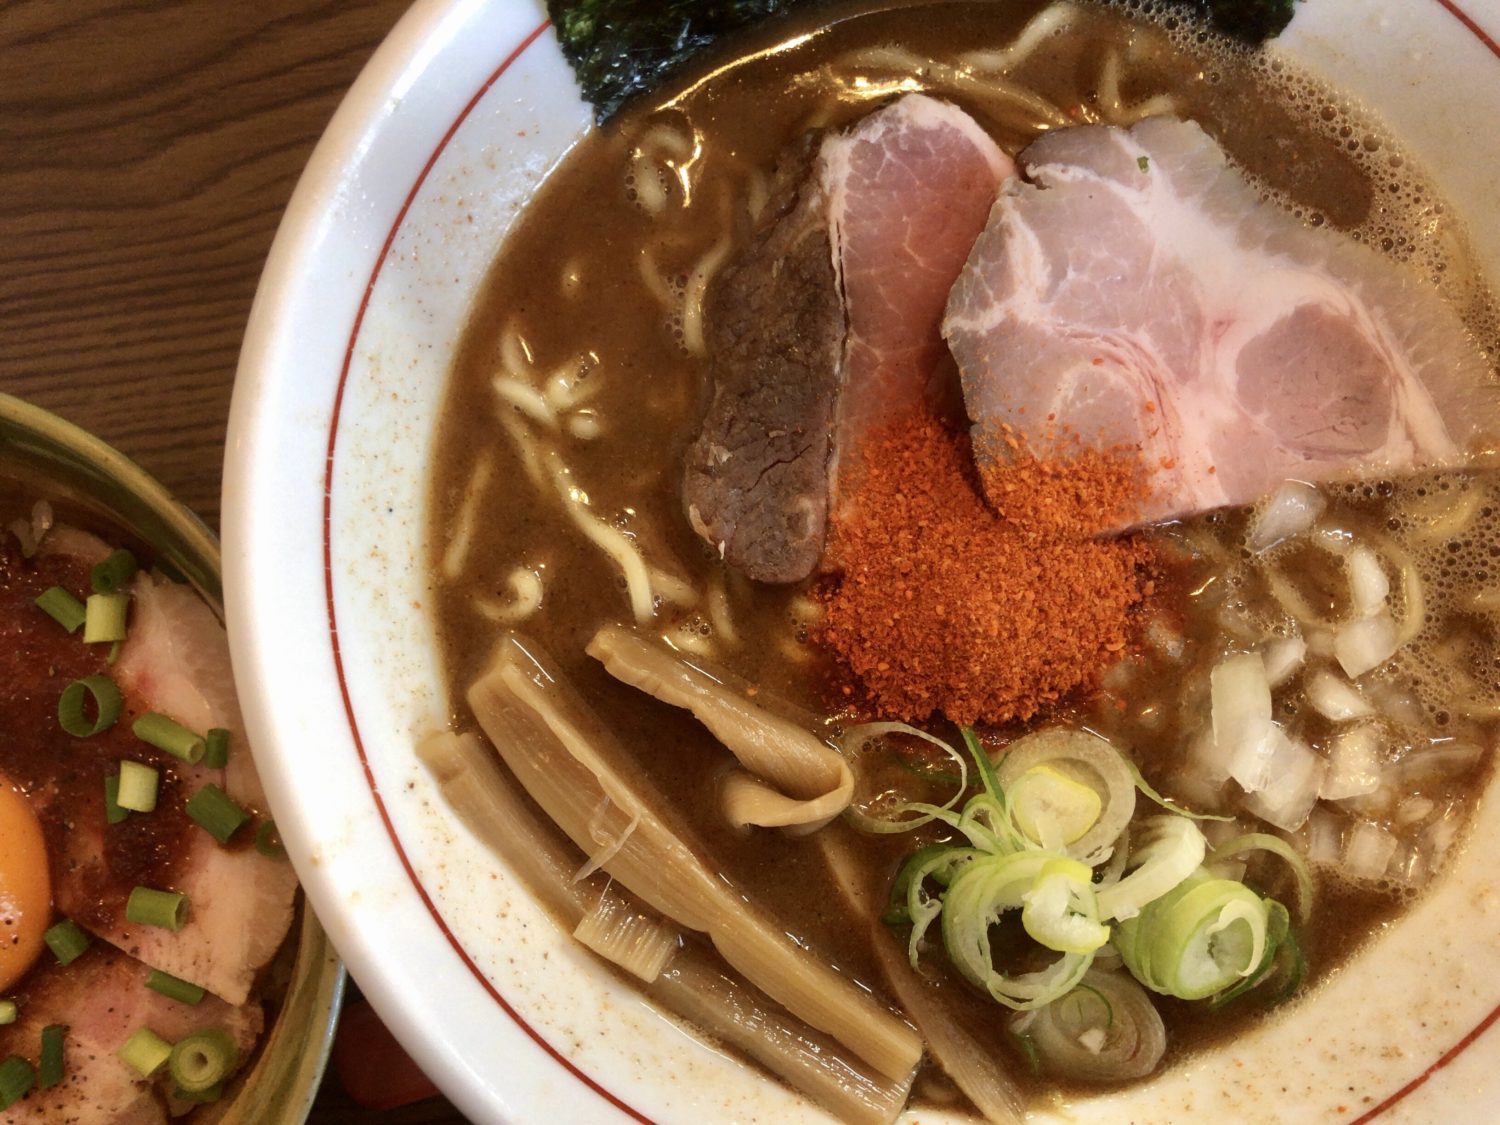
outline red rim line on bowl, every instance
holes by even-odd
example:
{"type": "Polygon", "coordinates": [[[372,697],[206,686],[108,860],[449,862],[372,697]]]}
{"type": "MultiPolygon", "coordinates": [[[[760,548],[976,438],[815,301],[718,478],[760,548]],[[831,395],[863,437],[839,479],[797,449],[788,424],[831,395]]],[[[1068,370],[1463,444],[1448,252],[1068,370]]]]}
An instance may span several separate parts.
{"type": "MultiPolygon", "coordinates": [[[[578,1081],[617,1109],[645,1125],[654,1125],[651,1119],[602,1086],[559,1051],[510,1004],[468,954],[449,927],[417,873],[397,833],[378,786],[359,729],[345,675],[335,608],[332,551],[332,501],[335,457],[342,406],[359,335],[377,281],[411,207],[441,155],[477,105],[501,77],[552,25],[544,21],[515,46],[464,106],[437,143],[404,200],[383,243],[354,318],[334,398],[325,463],[323,511],[323,551],[329,632],[333,659],[349,729],[373,801],[402,866],[429,915],[468,971],[519,1028],[578,1081]]],[[[1456,1043],[1417,1076],[1372,1108],[1351,1119],[1346,1125],[1366,1125],[1408,1096],[1461,1055],[1500,1018],[1499,1005],[1456,1043]]],[[[1452,0],[1435,0],[1499,60],[1500,44],[1452,0]]]]}
{"type": "Polygon", "coordinates": [[[419,191],[452,138],[483,97],[506,72],[552,25],[546,20],[516,45],[465,105],[434,148],[405,199],[382,246],[363,295],[352,326],[332,410],[325,467],[323,515],[323,551],[330,640],[340,693],[361,767],[384,828],[407,875],[432,919],[469,972],[504,1011],[539,1047],[594,1093],[636,1120],[651,1125],[651,1119],[637,1111],[579,1069],[521,1016],[482,972],[448,926],[424,885],[399,839],[378,786],[359,730],[346,678],[335,609],[331,533],[334,460],[342,406],[357,340],[375,287],[392,246],[419,191]]]}

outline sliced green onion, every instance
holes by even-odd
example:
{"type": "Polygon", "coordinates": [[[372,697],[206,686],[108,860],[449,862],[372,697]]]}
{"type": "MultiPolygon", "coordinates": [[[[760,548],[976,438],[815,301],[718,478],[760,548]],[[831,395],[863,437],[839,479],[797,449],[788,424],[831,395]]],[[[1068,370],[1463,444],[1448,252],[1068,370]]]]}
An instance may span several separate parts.
{"type": "Polygon", "coordinates": [[[147,743],[181,760],[194,765],[200,763],[206,752],[206,743],[204,739],[163,714],[156,712],[146,712],[136,719],[132,726],[133,734],[147,743]]]}
{"type": "Polygon", "coordinates": [[[1281,1002],[1297,991],[1305,974],[1306,963],[1290,926],[1289,913],[1279,902],[1269,899],[1266,950],[1260,966],[1229,988],[1214,995],[1209,1002],[1210,1008],[1216,1010],[1272,979],[1282,976],[1284,985],[1268,1000],[1273,1005],[1281,1002]]]}
{"type": "Polygon", "coordinates": [[[200,788],[186,803],[186,810],[190,818],[202,827],[222,845],[227,844],[241,826],[250,819],[250,815],[230,798],[216,785],[209,783],[200,788]]]}
{"type": "Polygon", "coordinates": [[[120,783],[120,775],[107,775],[104,780],[106,823],[110,825],[121,823],[129,816],[130,810],[121,807],[118,802],[120,783]]]}
{"type": "Polygon", "coordinates": [[[1025,1029],[1039,1059],[1052,1074],[1074,1080],[1114,1083],[1144,1077],[1155,1070],[1165,1051],[1166,1035],[1163,1022],[1147,993],[1125,973],[1090,969],[1080,985],[1064,996],[1037,1011],[1025,1029]]]}
{"type": "Polygon", "coordinates": [[[1314,893],[1312,877],[1304,857],[1282,838],[1266,833],[1248,833],[1226,841],[1214,849],[1206,861],[1209,866],[1249,851],[1259,850],[1269,852],[1283,859],[1291,869],[1296,881],[1298,896],[1298,918],[1304,925],[1311,915],[1314,893]]]}
{"type": "Polygon", "coordinates": [[[1031,840],[1052,851],[1076,842],[1098,821],[1103,804],[1099,793],[1090,786],[1075,780],[1054,766],[1043,764],[1024,771],[1008,789],[1018,826],[1031,840]]]}
{"type": "Polygon", "coordinates": [[[235,1064],[237,1052],[232,1037],[220,1027],[191,1034],[181,1040],[173,1047],[169,1061],[169,1071],[178,1088],[189,1094],[205,1092],[225,1079],[235,1064]]]}
{"type": "Polygon", "coordinates": [[[84,738],[96,735],[113,726],[122,708],[122,696],[114,682],[102,674],[94,674],[75,681],[66,687],[59,698],[58,709],[59,723],[65,732],[76,738],[84,738]],[[86,714],[88,701],[92,701],[94,719],[90,720],[86,714]]]}
{"type": "Polygon", "coordinates": [[[1175,814],[1162,814],[1147,819],[1144,824],[1145,843],[1131,852],[1130,863],[1135,868],[1117,883],[1098,891],[1098,905],[1101,918],[1123,920],[1134,916],[1187,879],[1199,868],[1207,852],[1206,839],[1192,820],[1175,814]]]}
{"type": "Polygon", "coordinates": [[[21,1057],[12,1055],[0,1062],[0,1110],[6,1110],[27,1094],[35,1080],[35,1073],[30,1063],[21,1057]]]}
{"type": "Polygon", "coordinates": [[[105,643],[125,640],[129,598],[127,594],[91,594],[87,600],[83,639],[85,643],[105,643]]]}
{"type": "Polygon", "coordinates": [[[205,735],[206,750],[200,765],[210,769],[222,769],[227,767],[230,732],[222,728],[214,728],[207,731],[205,735]]]}
{"type": "Polygon", "coordinates": [[[119,787],[117,800],[121,808],[131,811],[146,813],[154,811],[157,803],[159,783],[159,772],[156,768],[130,760],[122,760],[120,764],[119,787]]]}
{"type": "Polygon", "coordinates": [[[254,842],[255,850],[260,854],[269,858],[282,858],[286,857],[286,851],[281,842],[274,820],[266,820],[258,827],[254,842]]]}
{"type": "Polygon", "coordinates": [[[205,995],[205,989],[192,983],[158,970],[153,970],[145,981],[146,987],[181,1003],[192,1005],[200,1004],[205,995]]]}
{"type": "Polygon", "coordinates": [[[964,977],[1006,1006],[1019,1010],[1035,1009],[1056,999],[1077,985],[1093,961],[1093,952],[1065,952],[1045,969],[1011,975],[1002,972],[994,966],[989,931],[1005,910],[1022,906],[1024,893],[1032,887],[1041,871],[1051,862],[1077,863],[1057,854],[1035,850],[1003,856],[986,856],[968,863],[953,881],[942,902],[942,936],[950,960],[964,977]]]}
{"type": "MultiPolygon", "coordinates": [[[[891,888],[888,906],[881,920],[888,925],[910,924],[913,920],[908,900],[914,883],[931,874],[937,879],[930,861],[947,859],[951,853],[962,850],[942,843],[922,847],[908,857],[899,870],[891,888]]],[[[940,879],[945,886],[952,879],[940,879]]],[[[971,858],[982,853],[972,852],[971,858]]]]}
{"type": "Polygon", "coordinates": [[[1092,953],[1108,941],[1110,928],[1099,921],[1097,902],[1091,883],[1092,872],[1085,864],[1073,859],[1060,857],[1049,860],[1037,873],[1031,887],[1022,894],[1022,925],[1032,938],[1044,946],[1059,952],[1092,953]]]}
{"type": "Polygon", "coordinates": [[[180,931],[187,920],[189,908],[187,896],[179,892],[162,891],[137,885],[132,891],[126,904],[126,919],[132,923],[156,926],[174,931],[180,931]]]}
{"type": "Polygon", "coordinates": [[[1006,792],[1018,828],[1032,842],[1094,866],[1110,855],[1114,844],[1132,818],[1137,800],[1130,763],[1110,742],[1087,731],[1060,729],[1041,730],[1023,737],[1008,746],[996,769],[997,782],[1006,792]]]}
{"type": "Polygon", "coordinates": [[[135,1030],[117,1052],[119,1058],[143,1077],[150,1077],[168,1060],[173,1050],[172,1045],[145,1026],[135,1030]]]}
{"type": "Polygon", "coordinates": [[[84,604],[66,590],[59,586],[53,586],[37,597],[34,603],[70,633],[76,632],[84,623],[86,618],[86,610],[84,604]]]}
{"type": "Polygon", "coordinates": [[[91,944],[91,938],[78,924],[70,919],[65,919],[51,927],[44,933],[44,940],[60,964],[65,966],[70,964],[85,952],[91,944]]]}
{"type": "Polygon", "coordinates": [[[138,564],[133,554],[128,550],[122,548],[114,551],[104,560],[91,569],[91,587],[96,594],[115,594],[138,572],[138,564]]]}
{"type": "Polygon", "coordinates": [[[1121,923],[1116,929],[1115,946],[1133,976],[1149,989],[1186,1000],[1203,999],[1262,973],[1285,931],[1285,908],[1234,880],[1218,878],[1201,869],[1163,896],[1147,904],[1140,914],[1121,923]]]}
{"type": "Polygon", "coordinates": [[[19,1007],[16,1001],[9,999],[2,999],[0,1003],[0,1026],[12,1024],[18,1019],[19,1007]]]}
{"type": "Polygon", "coordinates": [[[40,1088],[45,1089],[55,1086],[62,1081],[64,1070],[64,1043],[66,1027],[58,1024],[51,1024],[44,1027],[41,1033],[41,1044],[38,1071],[38,1084],[40,1088]]]}
{"type": "Polygon", "coordinates": [[[906,832],[937,819],[943,819],[940,812],[950,809],[959,801],[968,785],[967,766],[963,755],[943,740],[903,723],[882,722],[859,725],[849,729],[838,740],[840,752],[856,769],[868,746],[894,733],[921,740],[939,749],[956,762],[958,769],[953,795],[942,805],[935,808],[921,802],[904,802],[889,809],[889,815],[873,815],[857,800],[846,809],[844,815],[857,828],[865,832],[884,834],[906,832]],[[919,816],[911,817],[902,815],[911,812],[920,812],[919,816]]]}
{"type": "Polygon", "coordinates": [[[112,643],[106,658],[106,664],[113,666],[117,661],[122,649],[123,642],[116,641],[112,643]]]}

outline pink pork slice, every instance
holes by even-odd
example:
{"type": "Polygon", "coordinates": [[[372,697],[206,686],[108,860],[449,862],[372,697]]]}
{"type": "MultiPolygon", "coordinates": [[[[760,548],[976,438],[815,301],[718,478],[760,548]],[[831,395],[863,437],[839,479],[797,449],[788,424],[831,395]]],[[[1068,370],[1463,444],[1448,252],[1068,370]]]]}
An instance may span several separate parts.
{"type": "Polygon", "coordinates": [[[1137,448],[1151,491],[1133,523],[1161,520],[1253,501],[1286,478],[1320,481],[1355,474],[1387,473],[1454,462],[1495,425],[1491,378],[1467,330],[1434,290],[1408,271],[1340,232],[1310,228],[1262,197],[1197,124],[1158,117],[1128,130],[1091,125],[1048,133],[1020,154],[1029,181],[1007,182],[949,300],[944,332],[961,371],[965,399],[981,458],[1005,446],[993,440],[1004,423],[1044,453],[1065,433],[1101,445],[1137,448]]]}
{"type": "Polygon", "coordinates": [[[104,1121],[116,1125],[156,1125],[169,1119],[167,1077],[146,1080],[116,1056],[119,1049],[137,1029],[145,1026],[170,1043],[201,1030],[220,1027],[234,1038],[242,1061],[250,1052],[261,1030],[263,1017],[258,1003],[235,1008],[209,996],[196,1005],[177,1003],[143,985],[150,970],[110,947],[97,944],[71,965],[31,973],[19,986],[20,1019],[14,1024],[0,1028],[0,1058],[15,1054],[37,1064],[41,1029],[50,1024],[65,1025],[63,1080],[49,1089],[35,1088],[0,1117],[8,1125],[88,1125],[104,1121]]]}
{"type": "Polygon", "coordinates": [[[905,95],[821,142],[809,173],[752,245],[716,279],[706,306],[715,395],[685,460],[684,503],[691,524],[729,563],[762,582],[795,582],[810,576],[823,558],[828,514],[850,488],[850,469],[859,464],[861,441],[887,421],[917,409],[948,409],[958,398],[954,369],[939,332],[945,302],[1002,182],[1015,166],[971,117],[949,104],[921,95],[905,95]]]}
{"type": "MultiPolygon", "coordinates": [[[[196,826],[187,834],[188,854],[172,857],[170,883],[156,888],[185,892],[190,904],[188,920],[180,931],[129,923],[121,910],[101,921],[88,872],[102,863],[104,826],[81,822],[67,838],[67,855],[53,890],[59,911],[80,917],[95,934],[145,964],[194,983],[234,1005],[246,1002],[258,970],[270,960],[287,934],[292,919],[297,880],[286,859],[263,856],[239,838],[227,849],[196,826]]],[[[127,637],[112,672],[133,711],[157,710],[199,734],[215,727],[231,731],[231,749],[227,769],[215,770],[172,762],[187,795],[212,782],[248,811],[265,813],[265,797],[245,742],[224,627],[192,587],[143,573],[134,579],[127,637]]],[[[41,550],[76,556],[91,564],[107,556],[111,548],[93,534],[59,525],[44,538],[41,550]]]]}
{"type": "Polygon", "coordinates": [[[863,442],[893,421],[924,411],[962,418],[956,369],[940,330],[948,296],[984,224],[1001,182],[1015,174],[1015,164],[968,114],[952,105],[923,95],[909,95],[865,119],[855,130],[828,138],[822,149],[822,176],[847,314],[842,383],[834,445],[833,495],[836,503],[848,495],[863,442]]]}
{"type": "MultiPolygon", "coordinates": [[[[258,970],[274,956],[291,924],[297,880],[286,859],[265,856],[242,842],[221,848],[206,831],[193,831],[191,853],[179,860],[174,888],[189,896],[189,919],[180,932],[130,924],[122,917],[101,936],[149,965],[195,983],[233,1004],[244,1003],[258,970]]],[[[199,733],[219,726],[232,732],[229,764],[225,770],[182,767],[190,793],[212,781],[245,809],[265,813],[265,798],[244,740],[225,630],[212,611],[190,587],[142,574],[135,580],[129,634],[114,671],[127,696],[199,733]]]]}

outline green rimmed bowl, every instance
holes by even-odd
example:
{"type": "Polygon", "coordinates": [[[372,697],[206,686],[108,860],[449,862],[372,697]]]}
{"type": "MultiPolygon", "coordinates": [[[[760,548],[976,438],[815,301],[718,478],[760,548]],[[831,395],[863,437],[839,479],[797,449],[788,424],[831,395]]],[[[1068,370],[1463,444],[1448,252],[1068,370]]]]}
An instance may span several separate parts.
{"type": "MultiPolygon", "coordinates": [[[[40,498],[64,502],[110,522],[151,548],[156,558],[189,580],[219,616],[223,616],[219,542],[211,530],[152,477],[112,447],[52,413],[0,393],[0,477],[21,481],[40,498]]],[[[270,1026],[259,1045],[252,1065],[236,1078],[233,1096],[217,1112],[220,1125],[298,1125],[307,1118],[326,1065],[345,984],[344,968],[317,919],[303,904],[285,946],[271,965],[270,1026]]]]}

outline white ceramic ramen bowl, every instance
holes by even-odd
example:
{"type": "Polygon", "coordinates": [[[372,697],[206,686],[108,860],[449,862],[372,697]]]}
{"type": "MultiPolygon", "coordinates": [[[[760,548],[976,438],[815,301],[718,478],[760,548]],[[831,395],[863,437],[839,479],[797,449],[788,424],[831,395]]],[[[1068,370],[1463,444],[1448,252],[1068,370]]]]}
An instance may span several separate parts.
{"type": "MultiPolygon", "coordinates": [[[[455,819],[414,757],[413,741],[446,721],[428,602],[427,489],[435,410],[478,283],[530,192],[590,122],[537,0],[421,0],[398,26],[345,99],[295,192],[261,282],[235,388],[225,482],[225,582],[241,698],[282,832],[315,908],[363,989],[433,1080],[475,1121],[826,1120],[820,1111],[687,1035],[593,962],[533,903],[522,886],[455,819]]],[[[1291,1015],[1142,1087],[1077,1103],[1077,1118],[1110,1121],[1482,1121],[1500,1117],[1500,887],[1500,799],[1482,802],[1471,842],[1442,885],[1291,1015]]],[[[1500,135],[1486,110],[1500,105],[1500,0],[1307,0],[1276,48],[1373,107],[1423,161],[1462,214],[1492,278],[1500,277],[1500,135]]]]}

